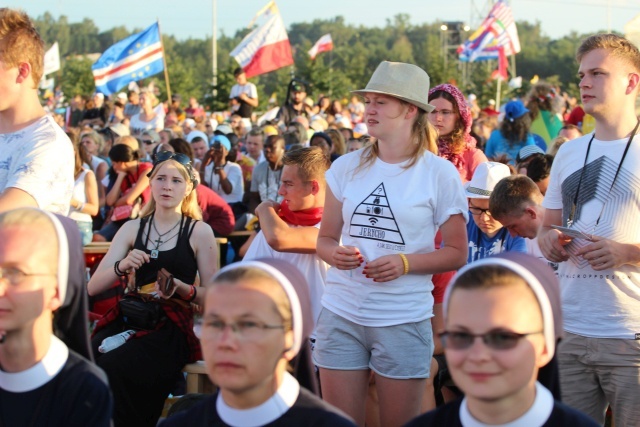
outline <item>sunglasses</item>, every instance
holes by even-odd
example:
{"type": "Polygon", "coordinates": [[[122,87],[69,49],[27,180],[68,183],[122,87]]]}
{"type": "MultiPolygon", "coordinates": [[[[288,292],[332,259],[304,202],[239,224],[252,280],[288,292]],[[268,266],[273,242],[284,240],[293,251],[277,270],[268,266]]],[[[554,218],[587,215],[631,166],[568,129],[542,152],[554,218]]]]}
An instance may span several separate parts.
{"type": "Polygon", "coordinates": [[[489,348],[495,350],[509,350],[515,348],[520,340],[526,336],[538,334],[544,332],[542,331],[527,333],[519,333],[499,330],[497,331],[490,331],[484,334],[475,334],[459,331],[446,331],[439,334],[444,347],[454,350],[464,350],[470,348],[473,344],[476,338],[482,338],[483,343],[489,348]]]}
{"type": "Polygon", "coordinates": [[[182,153],[175,153],[167,151],[162,151],[154,155],[153,169],[146,176],[151,177],[154,171],[159,164],[169,160],[173,160],[179,163],[184,166],[187,170],[192,181],[195,181],[192,165],[190,158],[186,155],[182,153]]]}
{"type": "Polygon", "coordinates": [[[142,142],[146,145],[153,145],[154,143],[154,141],[152,140],[142,140],[142,142]]]}
{"type": "Polygon", "coordinates": [[[191,166],[191,162],[190,158],[186,155],[182,153],[176,153],[168,151],[162,151],[154,155],[154,167],[159,163],[169,160],[174,160],[181,164],[185,166],[191,166]]]}

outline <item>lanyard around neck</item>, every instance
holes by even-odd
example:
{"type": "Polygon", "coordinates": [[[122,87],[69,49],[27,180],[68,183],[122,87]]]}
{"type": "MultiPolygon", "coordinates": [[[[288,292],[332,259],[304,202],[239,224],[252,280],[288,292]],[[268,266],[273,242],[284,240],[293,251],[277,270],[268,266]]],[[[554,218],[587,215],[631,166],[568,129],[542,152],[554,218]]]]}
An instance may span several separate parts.
{"type": "MultiPolygon", "coordinates": [[[[273,171],[274,177],[275,182],[276,180],[276,196],[275,196],[277,199],[278,193],[277,195],[280,185],[282,170],[282,168],[279,169],[279,175],[277,172],[278,163],[276,163],[275,168],[276,166],[276,170],[273,171]]],[[[266,188],[267,186],[266,195],[267,199],[269,195],[269,190],[270,186],[269,181],[269,172],[271,171],[271,167],[267,163],[267,167],[266,188]]]]}
{"type": "MultiPolygon", "coordinates": [[[[594,133],[589,141],[583,166],[578,184],[567,223],[567,227],[571,227],[573,224],[578,201],[579,194],[589,155],[592,143],[595,136],[595,131],[594,133]]],[[[609,192],[610,193],[614,186],[618,176],[631,144],[640,124],[640,120],[639,119],[630,135],[613,179],[609,192]]],[[[597,225],[598,225],[605,207],[607,203],[604,203],[594,227],[594,232],[597,225]]]]}

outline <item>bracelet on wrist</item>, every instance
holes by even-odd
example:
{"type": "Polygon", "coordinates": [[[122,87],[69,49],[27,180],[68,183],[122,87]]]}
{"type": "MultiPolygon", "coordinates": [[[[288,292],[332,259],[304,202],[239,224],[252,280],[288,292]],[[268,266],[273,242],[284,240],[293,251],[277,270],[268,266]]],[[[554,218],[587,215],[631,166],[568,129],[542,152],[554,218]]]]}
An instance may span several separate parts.
{"type": "Polygon", "coordinates": [[[122,272],[119,268],[119,265],[122,260],[118,260],[114,265],[114,270],[115,274],[119,277],[123,277],[127,275],[127,273],[126,272],[122,272]]]}
{"type": "Polygon", "coordinates": [[[195,285],[190,285],[190,289],[189,293],[186,298],[184,298],[187,302],[191,302],[194,301],[197,295],[197,290],[195,285]]]}
{"type": "Polygon", "coordinates": [[[403,270],[403,275],[404,275],[408,274],[409,270],[409,264],[408,260],[404,254],[402,253],[398,254],[401,258],[403,264],[404,272],[403,270]]]}

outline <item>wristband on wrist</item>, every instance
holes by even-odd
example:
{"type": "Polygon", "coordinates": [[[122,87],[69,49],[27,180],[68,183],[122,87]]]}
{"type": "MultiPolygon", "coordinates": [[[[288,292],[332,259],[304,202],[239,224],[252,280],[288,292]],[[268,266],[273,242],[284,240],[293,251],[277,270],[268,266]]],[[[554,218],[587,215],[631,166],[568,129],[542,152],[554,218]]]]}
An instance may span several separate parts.
{"type": "Polygon", "coordinates": [[[404,275],[408,274],[409,270],[409,264],[408,260],[404,254],[400,253],[399,255],[401,258],[403,264],[404,272],[403,270],[403,275],[404,275]]]}
{"type": "Polygon", "coordinates": [[[127,272],[123,272],[119,269],[119,265],[122,260],[118,260],[114,265],[114,271],[117,276],[122,277],[126,276],[127,272]]]}
{"type": "Polygon", "coordinates": [[[188,295],[187,298],[184,299],[189,302],[190,302],[194,301],[197,295],[197,290],[195,286],[196,285],[190,285],[190,290],[188,295]]]}

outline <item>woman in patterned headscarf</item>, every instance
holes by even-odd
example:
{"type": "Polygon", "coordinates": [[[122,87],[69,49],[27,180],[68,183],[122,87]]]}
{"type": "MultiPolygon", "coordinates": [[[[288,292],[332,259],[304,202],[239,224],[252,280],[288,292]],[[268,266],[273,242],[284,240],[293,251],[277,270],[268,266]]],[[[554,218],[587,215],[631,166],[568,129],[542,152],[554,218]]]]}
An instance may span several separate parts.
{"type": "Polygon", "coordinates": [[[476,148],[476,141],[470,134],[472,123],[471,113],[463,95],[458,88],[450,84],[440,84],[429,91],[429,102],[436,107],[428,116],[430,123],[439,131],[438,143],[439,155],[453,163],[459,173],[463,183],[470,181],[477,165],[488,160],[482,151],[476,148]]]}

